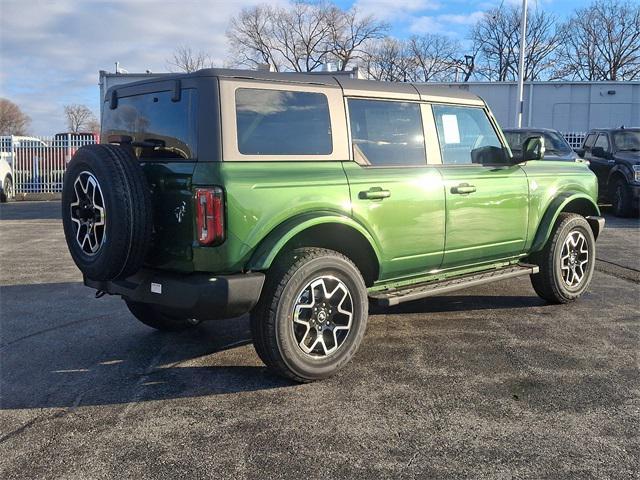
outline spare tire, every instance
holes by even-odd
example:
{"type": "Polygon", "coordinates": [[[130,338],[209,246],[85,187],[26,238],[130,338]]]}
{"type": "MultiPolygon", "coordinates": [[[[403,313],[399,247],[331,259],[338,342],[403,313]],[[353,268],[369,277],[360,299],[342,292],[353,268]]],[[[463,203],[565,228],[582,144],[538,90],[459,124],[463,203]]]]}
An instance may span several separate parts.
{"type": "Polygon", "coordinates": [[[62,197],[62,219],[67,244],[73,260],[86,277],[95,280],[104,281],[127,277],[137,272],[142,266],[150,245],[153,222],[150,190],[144,174],[136,158],[130,150],[120,146],[100,144],[84,146],[77,151],[71,160],[65,173],[62,197]]]}

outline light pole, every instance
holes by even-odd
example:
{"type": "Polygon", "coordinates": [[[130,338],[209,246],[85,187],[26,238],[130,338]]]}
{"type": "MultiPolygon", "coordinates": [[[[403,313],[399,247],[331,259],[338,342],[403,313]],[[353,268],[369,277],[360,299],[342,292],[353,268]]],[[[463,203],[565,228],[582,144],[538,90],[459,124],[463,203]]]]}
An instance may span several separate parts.
{"type": "Polygon", "coordinates": [[[522,10],[520,26],[520,40],[519,59],[518,82],[518,101],[516,111],[516,124],[517,128],[522,128],[523,101],[523,92],[524,84],[523,86],[525,72],[524,71],[524,65],[526,45],[527,0],[523,0],[522,5],[522,10]]]}

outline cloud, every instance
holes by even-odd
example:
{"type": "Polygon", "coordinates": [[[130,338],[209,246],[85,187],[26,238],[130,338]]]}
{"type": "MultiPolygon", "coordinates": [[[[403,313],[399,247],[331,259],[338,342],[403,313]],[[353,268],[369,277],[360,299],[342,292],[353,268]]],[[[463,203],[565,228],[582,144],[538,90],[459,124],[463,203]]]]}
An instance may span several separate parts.
{"type": "Polygon", "coordinates": [[[413,14],[429,10],[436,10],[442,7],[439,1],[433,0],[357,0],[354,4],[358,10],[364,14],[372,14],[382,20],[386,21],[408,19],[413,14]]]}
{"type": "Polygon", "coordinates": [[[443,33],[455,35],[455,27],[473,25],[479,21],[484,15],[484,11],[476,11],[469,14],[444,14],[429,16],[421,16],[414,19],[409,28],[412,33],[420,34],[431,33],[443,33]]]}
{"type": "Polygon", "coordinates": [[[102,69],[113,71],[116,60],[130,72],[166,71],[166,61],[177,45],[187,45],[210,54],[217,64],[222,65],[227,56],[227,43],[225,35],[229,20],[244,7],[261,3],[261,0],[172,0],[160,2],[147,0],[111,1],[93,0],[78,1],[66,0],[46,1],[2,0],[0,7],[3,24],[0,34],[0,44],[2,48],[0,95],[17,103],[33,119],[31,131],[37,134],[52,134],[65,129],[62,105],[70,103],[84,103],[98,113],[98,71],[102,69]]]}

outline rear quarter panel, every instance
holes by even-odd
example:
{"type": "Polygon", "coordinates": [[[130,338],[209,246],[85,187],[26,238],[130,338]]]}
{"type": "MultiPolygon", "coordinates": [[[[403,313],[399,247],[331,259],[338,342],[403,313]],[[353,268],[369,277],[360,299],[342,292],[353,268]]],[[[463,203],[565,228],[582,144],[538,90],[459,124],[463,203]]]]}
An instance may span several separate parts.
{"type": "Polygon", "coordinates": [[[194,247],[193,255],[195,270],[222,273],[238,272],[244,269],[252,254],[263,239],[280,224],[296,216],[309,212],[328,211],[347,216],[351,215],[349,190],[345,175],[340,162],[253,162],[243,161],[239,162],[221,162],[199,163],[193,178],[194,187],[214,185],[220,185],[225,189],[226,212],[226,241],[218,247],[194,247]]]}

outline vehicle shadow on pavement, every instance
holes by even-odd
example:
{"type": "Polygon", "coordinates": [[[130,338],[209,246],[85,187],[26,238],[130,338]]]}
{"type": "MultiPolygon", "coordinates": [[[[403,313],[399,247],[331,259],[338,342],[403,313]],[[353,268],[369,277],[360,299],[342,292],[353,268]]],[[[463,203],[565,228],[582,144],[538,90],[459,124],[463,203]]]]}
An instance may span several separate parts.
{"type": "Polygon", "coordinates": [[[257,357],[251,344],[248,317],[208,322],[181,333],[160,333],[140,323],[130,314],[121,300],[113,297],[95,300],[90,290],[77,283],[58,284],[16,285],[1,288],[0,345],[0,410],[33,408],[72,407],[90,405],[121,404],[284,388],[295,384],[270,373],[257,357]]]}

